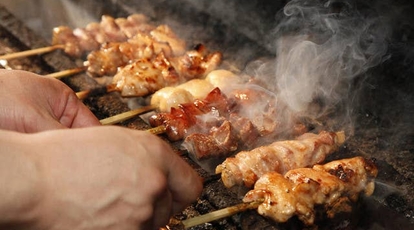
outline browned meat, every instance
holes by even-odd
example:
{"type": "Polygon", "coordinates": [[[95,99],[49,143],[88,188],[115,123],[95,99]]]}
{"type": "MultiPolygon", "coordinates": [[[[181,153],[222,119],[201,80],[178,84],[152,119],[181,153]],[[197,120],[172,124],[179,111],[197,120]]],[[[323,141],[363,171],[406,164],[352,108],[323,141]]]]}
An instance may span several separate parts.
{"type": "Polygon", "coordinates": [[[295,215],[307,225],[312,225],[315,220],[315,206],[320,206],[324,208],[328,217],[332,218],[337,212],[349,211],[349,204],[356,201],[361,193],[368,195],[372,194],[374,190],[374,180],[377,175],[378,171],[374,163],[361,157],[333,161],[325,165],[316,165],[312,168],[303,168],[293,169],[287,172],[284,176],[276,172],[269,172],[261,176],[255,185],[253,190],[249,191],[245,196],[243,202],[250,202],[264,198],[264,202],[257,208],[259,213],[278,222],[285,222],[295,215]]]}
{"type": "Polygon", "coordinates": [[[161,25],[156,28],[155,29],[150,31],[150,35],[154,38],[154,40],[160,43],[165,43],[169,45],[172,49],[174,57],[175,56],[179,56],[183,55],[186,50],[186,43],[176,35],[170,27],[166,25],[161,25]]]}
{"type": "Polygon", "coordinates": [[[192,50],[188,51],[181,55],[173,59],[172,62],[179,74],[184,78],[188,80],[190,79],[199,78],[205,77],[208,73],[217,68],[221,62],[222,58],[222,54],[219,52],[208,53],[204,45],[199,44],[192,50]]]}
{"type": "MultiPolygon", "coordinates": [[[[173,84],[162,89],[153,94],[151,100],[151,105],[157,108],[161,112],[170,112],[171,107],[178,107],[179,104],[190,103],[194,101],[194,99],[204,99],[214,88],[218,87],[221,92],[224,87],[233,84],[237,84],[241,82],[240,78],[230,71],[218,69],[212,71],[207,75],[205,79],[193,79],[181,84],[177,85],[172,88],[173,84]]],[[[169,82],[173,82],[173,80],[166,80],[169,82]]],[[[172,68],[167,63],[168,68],[172,68]]],[[[179,80],[183,82],[183,79],[179,80]]]]}
{"type": "Polygon", "coordinates": [[[231,153],[238,149],[238,140],[233,131],[230,122],[226,120],[219,127],[213,126],[207,134],[201,133],[193,133],[187,136],[184,141],[183,145],[188,152],[198,160],[203,160],[205,159],[225,157],[231,153]]]}
{"type": "Polygon", "coordinates": [[[162,51],[157,54],[157,55],[153,61],[154,66],[161,70],[164,79],[166,84],[166,86],[173,86],[178,84],[182,81],[181,80],[179,75],[175,69],[171,64],[171,63],[167,58],[164,52],[162,51]]]}
{"type": "Polygon", "coordinates": [[[102,44],[106,42],[118,42],[127,40],[128,38],[120,28],[116,22],[114,18],[108,15],[103,15],[100,22],[99,27],[99,32],[95,34],[97,35],[101,35],[104,39],[100,40],[96,37],[96,41],[102,44]]]}
{"type": "Polygon", "coordinates": [[[86,53],[98,49],[103,44],[110,42],[122,42],[133,36],[137,33],[148,33],[153,27],[147,23],[148,21],[144,15],[138,14],[134,14],[126,18],[121,18],[115,19],[112,17],[107,15],[103,15],[100,22],[93,22],[89,24],[84,28],[77,28],[73,30],[71,28],[64,26],[57,27],[53,29],[53,38],[52,43],[53,45],[60,44],[65,45],[64,51],[71,56],[80,57],[86,53]]]}
{"type": "Polygon", "coordinates": [[[79,57],[82,55],[84,50],[79,46],[78,41],[79,40],[74,34],[72,29],[66,26],[58,26],[60,27],[55,27],[53,30],[53,35],[52,44],[55,45],[60,44],[64,44],[64,52],[72,56],[79,57]]]}
{"type": "Polygon", "coordinates": [[[162,112],[154,115],[149,118],[150,126],[157,126],[164,125],[166,129],[166,134],[170,140],[174,141],[182,139],[186,137],[190,128],[192,133],[202,130],[210,130],[203,127],[211,124],[213,121],[216,125],[221,116],[220,114],[229,114],[229,109],[227,99],[225,95],[217,88],[215,88],[208,94],[204,100],[197,99],[189,103],[180,104],[176,107],[171,108],[170,112],[162,112]],[[201,115],[206,115],[205,120],[201,115]]]}
{"type": "Polygon", "coordinates": [[[324,160],[326,156],[337,150],[340,145],[344,142],[345,136],[343,132],[327,132],[323,131],[318,134],[306,133],[300,136],[295,140],[277,141],[269,145],[256,148],[250,151],[244,151],[240,152],[233,157],[229,157],[221,164],[217,166],[216,173],[221,173],[222,180],[226,187],[231,187],[235,185],[243,185],[247,187],[252,187],[258,178],[268,172],[275,171],[275,172],[284,173],[292,169],[311,166],[315,164],[320,163],[324,160]]]}
{"type": "Polygon", "coordinates": [[[83,64],[88,67],[88,73],[95,77],[103,76],[107,74],[113,74],[117,72],[119,66],[125,66],[129,61],[128,57],[121,52],[120,47],[120,43],[107,43],[102,45],[100,49],[92,52],[87,56],[88,61],[83,64]]]}
{"type": "Polygon", "coordinates": [[[153,93],[158,90],[165,86],[165,82],[161,70],[157,68],[154,64],[146,59],[140,59],[135,62],[124,67],[114,76],[113,80],[116,84],[115,90],[120,91],[123,97],[138,96],[144,96],[153,93]]]}
{"type": "Polygon", "coordinates": [[[117,25],[118,25],[120,29],[126,37],[131,38],[138,34],[142,33],[145,34],[149,33],[150,31],[154,29],[154,26],[150,25],[148,19],[145,15],[141,14],[133,14],[125,18],[116,18],[115,21],[117,25]]]}
{"type": "MultiPolygon", "coordinates": [[[[207,119],[203,119],[204,114],[198,117],[198,121],[191,133],[185,138],[182,145],[188,151],[190,155],[198,161],[209,160],[215,161],[231,155],[238,150],[247,149],[257,142],[257,138],[261,136],[248,118],[238,116],[232,112],[229,119],[223,116],[217,117],[207,114],[208,118],[207,119]]],[[[210,171],[214,171],[214,167],[213,169],[210,171]]]]}
{"type": "MultiPolygon", "coordinates": [[[[221,62],[221,54],[216,52],[203,58],[198,50],[191,50],[186,52],[180,56],[171,56],[173,52],[168,43],[161,43],[146,35],[139,34],[125,42],[119,43],[109,43],[102,46],[101,49],[91,52],[87,57],[85,64],[88,68],[88,73],[95,77],[107,75],[110,76],[116,74],[118,69],[122,68],[126,65],[140,59],[145,58],[151,60],[157,67],[162,68],[167,84],[166,86],[174,86],[181,83],[186,82],[191,79],[203,77],[218,66],[221,62]],[[181,62],[186,59],[189,62],[181,62]]],[[[209,92],[213,87],[212,85],[209,89],[209,92]]]]}
{"type": "Polygon", "coordinates": [[[235,113],[231,113],[229,117],[229,120],[237,136],[237,138],[239,142],[239,146],[243,147],[238,149],[240,150],[247,149],[251,149],[257,142],[257,140],[261,135],[259,131],[255,125],[253,124],[251,120],[245,117],[243,117],[235,113]]]}
{"type": "Polygon", "coordinates": [[[99,77],[107,75],[111,76],[117,73],[118,69],[127,65],[128,64],[140,59],[151,59],[156,58],[158,54],[163,53],[165,58],[165,53],[170,54],[172,49],[167,45],[169,44],[155,42],[148,35],[138,34],[137,35],[125,42],[113,42],[102,45],[100,49],[92,52],[87,55],[87,60],[84,64],[88,67],[87,72],[95,77],[99,77]]]}
{"type": "Polygon", "coordinates": [[[247,87],[239,88],[235,89],[228,93],[229,97],[229,100],[233,100],[237,102],[236,104],[237,106],[233,111],[242,116],[248,118],[253,124],[257,129],[261,135],[267,135],[274,132],[278,127],[277,117],[278,117],[277,111],[275,106],[276,104],[274,95],[267,91],[254,85],[250,85],[246,84],[247,87]]]}

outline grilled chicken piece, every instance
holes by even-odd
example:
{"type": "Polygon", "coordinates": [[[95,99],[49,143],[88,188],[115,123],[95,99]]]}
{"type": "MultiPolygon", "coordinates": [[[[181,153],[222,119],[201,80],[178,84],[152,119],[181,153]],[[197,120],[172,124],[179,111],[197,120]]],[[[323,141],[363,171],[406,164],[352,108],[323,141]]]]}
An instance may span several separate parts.
{"type": "Polygon", "coordinates": [[[115,90],[121,92],[122,97],[139,96],[144,96],[152,93],[164,87],[165,85],[163,76],[161,70],[155,67],[151,62],[146,59],[140,59],[135,62],[122,68],[113,78],[114,85],[116,85],[115,90]]]}
{"type": "Polygon", "coordinates": [[[184,54],[177,56],[173,59],[171,61],[177,71],[183,78],[188,80],[196,78],[203,78],[209,73],[213,70],[217,68],[221,63],[222,58],[222,54],[219,52],[215,52],[209,53],[204,45],[200,44],[193,49],[184,53],[184,54]]]}
{"type": "MultiPolygon", "coordinates": [[[[177,85],[179,83],[185,81],[176,71],[164,54],[161,50],[154,59],[138,59],[124,67],[118,68],[118,72],[113,79],[113,84],[116,85],[116,90],[120,91],[122,96],[146,96],[159,90],[165,87],[177,85]],[[151,81],[151,84],[146,84],[140,85],[142,81],[147,82],[151,81]],[[142,66],[142,62],[147,62],[146,67],[142,66]],[[150,68],[148,65],[150,61],[152,63],[150,68]],[[160,71],[153,71],[150,69],[156,69],[160,71]],[[144,68],[148,68],[148,71],[144,70],[144,68]],[[148,87],[152,87],[147,90],[145,89],[148,87]],[[151,74],[147,74],[149,70],[151,74]],[[135,73],[137,70],[140,72],[135,73]]],[[[185,90],[195,99],[203,99],[214,87],[207,81],[200,79],[193,79],[175,87],[185,90]]],[[[101,56],[106,57],[113,56],[115,65],[109,65],[107,70],[103,66],[98,67],[101,72],[113,71],[116,67],[116,65],[124,61],[121,57],[117,59],[115,53],[117,52],[112,52],[111,55],[106,54],[101,56]]],[[[156,96],[157,99],[153,101],[153,106],[156,103],[161,104],[161,103],[165,104],[164,108],[168,110],[170,109],[166,107],[169,103],[165,101],[161,101],[161,97],[174,104],[177,102],[183,100],[176,100],[169,98],[165,98],[166,95],[171,96],[171,94],[166,94],[163,92],[156,96]]],[[[172,95],[181,97],[181,99],[186,98],[176,93],[172,95]]],[[[108,62],[105,58],[101,60],[108,62]]],[[[185,93],[185,91],[181,91],[181,93],[185,93]]]]}
{"type": "Polygon", "coordinates": [[[259,214],[270,218],[278,222],[285,222],[295,215],[306,225],[312,225],[315,220],[315,206],[323,206],[324,210],[329,218],[333,218],[337,212],[349,211],[349,204],[356,201],[362,192],[369,196],[374,192],[374,180],[377,175],[378,171],[373,161],[359,157],[334,161],[324,165],[316,165],[312,168],[303,168],[293,169],[287,172],[284,176],[276,172],[270,172],[262,175],[256,183],[253,190],[249,191],[245,196],[243,202],[250,202],[261,199],[265,200],[258,208],[259,214]]]}
{"type": "Polygon", "coordinates": [[[87,70],[90,75],[94,77],[100,77],[105,75],[114,74],[118,71],[118,66],[125,66],[129,61],[128,57],[121,52],[120,47],[121,43],[107,43],[102,45],[100,49],[92,52],[87,55],[87,61],[84,62],[84,65],[88,67],[87,70]]]}
{"type": "MultiPolygon", "coordinates": [[[[64,52],[69,55],[75,57],[79,57],[83,54],[84,50],[85,49],[89,50],[90,49],[87,47],[81,47],[79,40],[74,34],[72,29],[66,26],[61,26],[53,28],[53,33],[52,44],[55,45],[64,45],[64,52]]],[[[89,48],[91,49],[96,48],[94,47],[89,48]]]]}
{"type": "Polygon", "coordinates": [[[158,41],[148,35],[142,34],[138,34],[125,42],[118,42],[108,43],[104,45],[98,50],[92,51],[87,57],[87,61],[83,64],[88,67],[88,73],[95,77],[98,77],[106,75],[110,76],[116,74],[118,69],[139,59],[146,58],[152,61],[158,67],[163,67],[168,73],[169,82],[168,86],[175,85],[195,78],[199,78],[203,77],[218,66],[221,62],[221,54],[217,52],[203,56],[199,50],[190,50],[179,56],[174,56],[173,48],[167,43],[158,41]]]}
{"type": "Polygon", "coordinates": [[[147,35],[143,34],[138,34],[126,42],[113,42],[102,45],[100,49],[92,52],[87,55],[87,61],[83,64],[88,67],[88,73],[95,77],[99,77],[107,75],[110,76],[116,74],[119,68],[131,63],[142,58],[151,59],[161,53],[165,56],[171,55],[171,48],[165,43],[160,43],[155,41],[147,35]]]}
{"type": "Polygon", "coordinates": [[[161,25],[154,29],[154,30],[150,31],[150,35],[154,38],[155,41],[162,43],[167,43],[172,49],[174,57],[175,56],[179,56],[184,54],[186,50],[186,45],[185,41],[179,38],[168,25],[161,25]]]}
{"type": "Polygon", "coordinates": [[[276,98],[273,93],[271,93],[255,85],[249,84],[245,84],[244,87],[232,89],[228,94],[230,100],[237,101],[237,108],[234,109],[241,116],[249,118],[254,125],[259,131],[261,135],[265,136],[270,134],[274,132],[278,129],[279,122],[277,122],[278,112],[276,105],[276,98]]]}
{"type": "Polygon", "coordinates": [[[209,73],[208,74],[205,79],[207,81],[215,87],[217,87],[221,89],[221,90],[225,92],[228,88],[239,84],[243,82],[242,81],[240,77],[234,73],[230,71],[222,69],[216,69],[218,70],[214,70],[209,73]]]}
{"type": "MultiPolygon", "coordinates": [[[[229,114],[229,107],[226,96],[217,88],[214,88],[203,100],[197,99],[187,103],[182,103],[175,107],[170,107],[170,112],[163,112],[153,115],[148,119],[152,127],[163,125],[166,129],[166,133],[169,139],[173,141],[179,140],[185,138],[188,134],[190,130],[194,132],[199,132],[207,130],[206,127],[206,122],[210,122],[208,127],[212,126],[211,122],[222,116],[219,114],[229,114]],[[204,122],[202,115],[206,115],[204,122]]],[[[162,101],[158,101],[160,97],[163,97],[162,93],[156,93],[156,97],[153,101],[153,105],[157,105],[156,103],[162,104],[162,101]]],[[[189,96],[184,96],[183,100],[187,100],[189,96]]],[[[168,92],[164,95],[168,97],[168,92]]],[[[183,90],[180,87],[178,90],[183,90]]],[[[164,90],[160,91],[164,93],[164,90]]]]}
{"type": "Polygon", "coordinates": [[[133,14],[125,18],[116,18],[115,21],[117,25],[118,25],[120,29],[127,38],[131,38],[140,33],[148,34],[150,31],[154,29],[154,26],[150,25],[148,19],[145,15],[141,14],[133,14]]]}
{"type": "Polygon", "coordinates": [[[215,87],[207,81],[203,79],[192,79],[192,80],[185,82],[184,83],[177,86],[176,87],[180,89],[184,89],[188,91],[195,99],[204,99],[208,94],[208,93],[212,91],[215,87]]]}
{"type": "Polygon", "coordinates": [[[323,161],[325,157],[338,149],[341,144],[345,141],[345,137],[344,132],[329,132],[323,131],[318,134],[306,133],[300,136],[295,140],[277,141],[269,145],[256,148],[250,151],[244,151],[240,152],[233,157],[229,157],[221,164],[217,166],[216,173],[221,173],[221,177],[223,182],[226,187],[232,187],[235,185],[243,185],[249,188],[253,186],[257,179],[268,172],[275,171],[283,174],[289,170],[302,167],[308,167],[323,161]]]}
{"type": "Polygon", "coordinates": [[[238,149],[238,140],[232,131],[232,127],[229,121],[225,120],[220,126],[213,126],[210,130],[205,133],[193,133],[186,137],[183,143],[183,147],[197,160],[211,159],[214,158],[216,159],[225,156],[226,156],[238,149]]]}
{"type": "Polygon", "coordinates": [[[106,42],[115,42],[126,41],[128,38],[125,34],[120,28],[117,24],[114,18],[108,15],[103,15],[99,24],[99,26],[97,26],[98,31],[94,34],[98,36],[94,38],[98,43],[102,44],[106,42]]]}
{"type": "Polygon", "coordinates": [[[102,45],[109,42],[122,42],[133,36],[139,32],[144,33],[148,33],[150,29],[154,29],[151,25],[147,24],[147,20],[145,16],[140,14],[134,14],[126,18],[119,18],[115,19],[112,17],[107,15],[103,15],[100,22],[93,22],[89,24],[84,28],[77,28],[73,30],[66,26],[60,26],[53,29],[52,45],[61,44],[65,46],[64,51],[69,55],[75,57],[80,57],[86,53],[98,49],[102,45]]]}
{"type": "Polygon", "coordinates": [[[151,99],[151,105],[155,106],[161,112],[170,112],[171,108],[173,107],[177,108],[179,104],[190,103],[194,101],[194,99],[203,99],[215,88],[219,88],[220,90],[226,86],[230,86],[232,84],[237,84],[241,82],[240,78],[235,75],[231,72],[226,70],[213,70],[207,75],[205,79],[193,79],[186,82],[182,84],[174,86],[173,82],[167,87],[160,90],[154,93],[151,99]]]}
{"type": "Polygon", "coordinates": [[[182,88],[174,87],[164,87],[153,94],[151,98],[151,102],[150,103],[161,112],[165,112],[169,113],[173,107],[176,108],[181,104],[190,103],[195,100],[194,99],[193,95],[188,91],[182,88]]]}

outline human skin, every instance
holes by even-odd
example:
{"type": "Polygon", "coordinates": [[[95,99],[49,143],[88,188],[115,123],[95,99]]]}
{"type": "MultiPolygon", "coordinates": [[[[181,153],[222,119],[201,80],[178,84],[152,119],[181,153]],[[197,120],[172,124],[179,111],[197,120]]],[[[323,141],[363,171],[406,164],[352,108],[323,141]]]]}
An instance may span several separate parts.
{"type": "Polygon", "coordinates": [[[52,129],[71,128],[84,127],[100,125],[99,121],[85,105],[77,98],[75,93],[65,84],[59,80],[47,77],[43,77],[26,71],[8,70],[0,70],[0,128],[14,131],[30,133],[52,129]]]}
{"type": "Polygon", "coordinates": [[[22,71],[0,70],[0,229],[63,229],[155,229],[166,224],[171,215],[183,209],[200,195],[202,188],[201,180],[197,173],[162,140],[148,132],[113,126],[101,126],[100,122],[78,99],[73,91],[63,83],[57,80],[22,71]]]}
{"type": "Polygon", "coordinates": [[[47,131],[34,134],[26,134],[8,131],[0,131],[0,185],[0,229],[12,229],[17,226],[24,229],[155,229],[168,223],[169,217],[185,208],[200,195],[202,188],[201,180],[197,173],[185,162],[163,141],[150,133],[118,127],[92,127],[88,128],[66,129],[47,131]]]}

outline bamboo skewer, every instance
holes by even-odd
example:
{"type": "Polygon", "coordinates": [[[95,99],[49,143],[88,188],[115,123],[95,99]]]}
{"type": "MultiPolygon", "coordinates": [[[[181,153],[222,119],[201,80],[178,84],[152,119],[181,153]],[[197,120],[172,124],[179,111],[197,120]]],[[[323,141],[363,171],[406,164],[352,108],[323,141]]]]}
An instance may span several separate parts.
{"type": "Polygon", "coordinates": [[[92,90],[85,90],[83,91],[77,92],[76,95],[78,98],[78,99],[82,100],[88,97],[91,91],[92,90]]]}
{"type": "Polygon", "coordinates": [[[153,134],[158,135],[163,133],[167,130],[166,129],[164,125],[162,125],[152,128],[148,129],[147,131],[153,134]]]}
{"type": "Polygon", "coordinates": [[[140,114],[154,110],[155,108],[154,106],[148,105],[150,106],[146,106],[133,110],[123,113],[113,116],[100,120],[101,124],[104,125],[109,125],[116,124],[129,119],[140,114]]]}
{"type": "Polygon", "coordinates": [[[111,84],[97,89],[87,90],[81,91],[76,93],[77,97],[81,100],[82,100],[88,97],[91,93],[95,92],[104,93],[109,93],[117,91],[117,90],[114,85],[111,84]]]}
{"type": "Polygon", "coordinates": [[[84,66],[82,67],[78,67],[73,69],[65,70],[49,74],[46,75],[46,76],[54,78],[60,78],[76,74],[82,72],[83,72],[88,68],[84,66]]]}
{"type": "Polygon", "coordinates": [[[49,46],[35,49],[18,52],[7,54],[0,56],[0,60],[9,60],[13,59],[26,57],[36,55],[45,53],[53,51],[58,49],[62,49],[66,46],[62,45],[51,45],[53,46],[49,46]]]}
{"type": "MultiPolygon", "coordinates": [[[[137,115],[145,113],[156,109],[156,107],[152,105],[148,105],[137,109],[126,112],[116,115],[100,120],[101,124],[104,125],[111,125],[119,123],[129,119],[137,115]]],[[[145,130],[153,134],[158,135],[163,133],[167,130],[166,129],[164,125],[160,125],[160,126],[155,127],[145,130]]],[[[77,96],[81,98],[81,95],[77,96]]]]}
{"type": "Polygon", "coordinates": [[[222,209],[198,216],[185,220],[184,219],[181,223],[185,229],[205,223],[211,222],[217,220],[234,215],[241,212],[252,209],[256,209],[262,202],[263,204],[263,199],[255,201],[248,203],[243,203],[222,209]]]}

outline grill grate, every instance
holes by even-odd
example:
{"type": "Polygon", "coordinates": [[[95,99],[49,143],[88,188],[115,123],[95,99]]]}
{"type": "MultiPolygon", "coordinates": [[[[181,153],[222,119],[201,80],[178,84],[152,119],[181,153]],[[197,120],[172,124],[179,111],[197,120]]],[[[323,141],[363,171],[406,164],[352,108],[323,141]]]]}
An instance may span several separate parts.
{"type": "MultiPolygon", "coordinates": [[[[410,228],[414,223],[414,172],[413,133],[408,127],[404,134],[388,140],[386,124],[380,123],[386,119],[375,116],[377,104],[367,104],[361,111],[359,122],[361,127],[339,152],[331,156],[330,160],[359,155],[376,158],[379,166],[378,186],[373,198],[362,200],[350,216],[342,216],[335,219],[321,223],[320,229],[377,229],[410,228]],[[383,216],[393,216],[392,221],[383,216]],[[393,180],[395,184],[391,185],[388,182],[393,180]],[[343,228],[348,222],[352,223],[343,228]]],[[[88,6],[100,6],[89,8],[92,14],[108,13],[115,17],[124,16],[131,13],[145,11],[155,20],[160,23],[166,23],[170,20],[175,27],[190,25],[200,31],[208,31],[202,37],[197,38],[208,46],[223,51],[226,59],[241,67],[250,59],[265,55],[271,55],[264,45],[254,41],[254,37],[247,36],[224,22],[220,19],[194,6],[182,13],[180,4],[186,0],[177,1],[173,3],[169,1],[144,1],[138,4],[133,1],[119,0],[110,3],[106,1],[88,1],[88,6]],[[206,30],[205,25],[213,25],[214,29],[206,30]],[[249,56],[252,49],[258,52],[249,56]],[[182,17],[184,13],[187,17],[182,17]]],[[[175,217],[179,220],[236,204],[240,202],[237,192],[226,189],[218,179],[209,175],[193,162],[183,153],[178,150],[177,143],[170,143],[205,179],[205,187],[202,195],[197,202],[175,217]]],[[[29,29],[4,7],[0,6],[0,53],[36,48],[47,46],[48,42],[29,29]]],[[[260,216],[254,211],[249,211],[244,213],[212,223],[196,226],[192,229],[303,229],[299,221],[293,220],[286,224],[276,224],[260,216]]],[[[76,62],[60,51],[55,51],[44,55],[16,60],[9,62],[10,67],[22,69],[41,74],[45,74],[76,67],[76,62]]],[[[117,93],[91,96],[84,102],[99,119],[128,111],[128,107],[117,93]]],[[[61,79],[68,85],[76,91],[99,88],[99,83],[85,74],[78,74],[72,77],[61,79]]],[[[381,75],[400,75],[402,66],[394,63],[400,63],[402,57],[397,57],[387,62],[382,68],[374,69],[381,75]]],[[[135,118],[120,124],[123,126],[136,129],[145,129],[149,127],[141,118],[135,118]]],[[[369,83],[380,87],[388,87],[389,79],[384,77],[369,83]]],[[[410,80],[404,79],[395,87],[409,87],[413,85],[410,80]]],[[[366,97],[375,99],[378,91],[367,90],[366,97]]],[[[186,34],[190,37],[195,35],[186,34]]]]}

